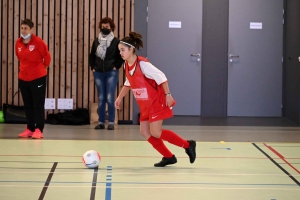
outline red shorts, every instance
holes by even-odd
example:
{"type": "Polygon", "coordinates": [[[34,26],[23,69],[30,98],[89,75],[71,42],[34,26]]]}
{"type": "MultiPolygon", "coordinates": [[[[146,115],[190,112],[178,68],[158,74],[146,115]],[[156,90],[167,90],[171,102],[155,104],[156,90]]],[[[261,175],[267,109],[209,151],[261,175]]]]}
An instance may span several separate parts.
{"type": "Polygon", "coordinates": [[[144,113],[141,113],[139,122],[145,121],[149,121],[150,122],[162,120],[173,117],[173,113],[172,108],[166,107],[166,109],[162,110],[161,111],[145,115],[142,114],[144,113]]]}

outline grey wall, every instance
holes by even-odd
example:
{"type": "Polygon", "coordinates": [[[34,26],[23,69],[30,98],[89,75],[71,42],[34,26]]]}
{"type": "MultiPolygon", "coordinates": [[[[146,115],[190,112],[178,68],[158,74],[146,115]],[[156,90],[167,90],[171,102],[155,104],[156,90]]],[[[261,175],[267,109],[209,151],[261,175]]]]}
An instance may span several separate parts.
{"type": "MultiPolygon", "coordinates": [[[[137,52],[138,55],[146,57],[147,55],[147,17],[148,15],[147,10],[148,4],[148,0],[137,0],[136,2],[135,0],[134,19],[134,31],[140,33],[143,37],[142,41],[143,39],[144,48],[137,52]]],[[[133,111],[133,124],[138,124],[138,118],[139,108],[134,98],[133,111]]]]}
{"type": "MultiPolygon", "coordinates": [[[[228,30],[229,0],[204,0],[203,11],[203,36],[202,59],[202,116],[226,117],[227,115],[227,62],[228,30]]],[[[294,41],[299,40],[300,30],[299,18],[300,4],[299,0],[288,0],[290,4],[286,9],[286,18],[285,41],[285,46],[284,50],[285,54],[283,88],[283,101],[284,99],[283,115],[289,119],[294,121],[300,124],[300,72],[298,73],[296,66],[300,69],[300,63],[288,63],[287,60],[289,57],[286,53],[292,52],[295,47],[291,45],[294,41]],[[297,71],[295,75],[293,71],[289,71],[289,65],[294,66],[293,69],[297,71]],[[298,27],[298,32],[295,32],[295,27],[298,27]]],[[[147,46],[146,41],[147,25],[146,21],[148,0],[139,0],[135,2],[135,30],[144,36],[144,42],[145,46],[143,50],[137,53],[144,56],[147,56],[147,46]]],[[[137,124],[137,115],[139,111],[135,103],[134,110],[134,124],[137,124]]],[[[299,49],[300,44],[295,48],[299,49]]],[[[286,5],[287,0],[284,0],[286,5]]],[[[290,59],[296,59],[295,57],[290,59]]]]}
{"type": "MultiPolygon", "coordinates": [[[[202,116],[211,117],[223,117],[227,116],[227,78],[228,74],[227,69],[228,33],[228,22],[229,0],[219,1],[221,0],[204,0],[203,5],[203,35],[202,58],[202,102],[201,104],[202,116]],[[216,45],[210,45],[212,44],[218,44],[216,45]]],[[[147,55],[147,46],[146,42],[147,24],[145,22],[147,15],[146,8],[147,10],[148,0],[140,0],[135,2],[135,31],[142,33],[144,40],[145,48],[137,54],[145,56],[147,55]]],[[[134,116],[133,123],[137,123],[136,117],[139,111],[135,102],[134,107],[134,116]]]]}
{"type": "Polygon", "coordinates": [[[283,86],[284,84],[283,107],[284,118],[285,117],[295,122],[300,125],[300,64],[298,58],[300,55],[300,0],[285,0],[285,38],[284,43],[285,41],[284,52],[285,54],[284,59],[284,79],[283,86]]]}
{"type": "Polygon", "coordinates": [[[228,69],[228,59],[227,55],[228,49],[228,36],[229,4],[229,0],[203,0],[203,30],[202,53],[202,81],[201,85],[202,87],[201,92],[202,90],[201,98],[202,96],[201,111],[203,117],[227,117],[227,91],[228,69]]]}

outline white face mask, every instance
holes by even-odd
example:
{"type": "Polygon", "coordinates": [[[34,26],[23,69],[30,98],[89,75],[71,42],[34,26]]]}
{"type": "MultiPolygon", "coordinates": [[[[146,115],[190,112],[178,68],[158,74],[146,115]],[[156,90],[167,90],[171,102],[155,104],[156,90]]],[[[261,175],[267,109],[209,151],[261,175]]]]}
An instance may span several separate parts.
{"type": "Polygon", "coordinates": [[[24,36],[22,33],[21,36],[23,39],[28,39],[31,35],[29,32],[28,34],[24,36]]]}

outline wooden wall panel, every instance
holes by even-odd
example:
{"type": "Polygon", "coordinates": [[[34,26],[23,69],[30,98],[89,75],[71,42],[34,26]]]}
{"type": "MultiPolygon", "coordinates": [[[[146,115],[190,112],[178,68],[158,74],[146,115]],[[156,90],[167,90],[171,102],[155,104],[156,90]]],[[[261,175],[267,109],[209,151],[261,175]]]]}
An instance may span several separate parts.
{"type": "Polygon", "coordinates": [[[79,5],[78,24],[78,29],[79,27],[78,36],[78,48],[77,67],[77,90],[77,105],[78,107],[82,107],[83,105],[83,90],[82,92],[83,84],[83,73],[82,73],[84,68],[83,64],[83,35],[85,30],[83,29],[84,25],[83,23],[85,22],[83,21],[84,15],[84,9],[83,0],[79,0],[78,3],[79,1],[78,7],[79,5]]]}
{"type": "MultiPolygon", "coordinates": [[[[133,28],[133,22],[134,0],[45,0],[41,1],[37,0],[0,0],[1,19],[0,22],[0,48],[1,52],[0,57],[1,62],[0,69],[0,84],[1,88],[0,95],[0,108],[5,103],[17,105],[24,105],[20,93],[13,99],[14,93],[18,91],[18,61],[15,55],[14,45],[16,40],[20,37],[20,23],[23,18],[31,18],[35,24],[34,33],[43,39],[48,46],[52,59],[48,71],[46,98],[73,98],[74,108],[88,108],[90,102],[98,102],[97,91],[95,87],[93,75],[88,64],[88,55],[90,51],[93,40],[98,37],[99,31],[98,25],[101,18],[109,16],[114,20],[116,27],[114,32],[115,36],[121,39],[129,33],[133,28]]],[[[124,121],[132,120],[132,95],[128,94],[124,99],[122,108],[119,112],[119,120],[124,121]]],[[[119,83],[116,94],[120,92],[125,79],[123,69],[120,69],[119,83]]],[[[57,112],[60,110],[55,110],[47,112],[57,112]]]]}
{"type": "Polygon", "coordinates": [[[72,60],[71,70],[70,75],[71,73],[71,97],[74,101],[74,105],[76,105],[77,101],[77,89],[78,91],[77,84],[77,71],[78,67],[77,63],[78,47],[78,9],[79,5],[78,4],[78,0],[74,0],[73,3],[72,24],[73,28],[72,29],[72,34],[69,36],[72,36],[72,56],[71,60],[72,60]]]}
{"type": "MultiPolygon", "coordinates": [[[[19,27],[18,25],[21,19],[20,16],[19,8],[20,6],[19,1],[15,1],[14,4],[14,21],[13,25],[14,29],[14,37],[13,41],[16,41],[20,35],[19,27]]],[[[14,94],[17,90],[18,92],[18,60],[15,54],[15,50],[13,53],[14,57],[13,64],[13,92],[14,94]]],[[[17,97],[13,98],[13,104],[17,105],[19,102],[19,96],[15,96],[17,97]]],[[[14,51],[14,48],[13,49],[14,51]]]]}
{"type": "Polygon", "coordinates": [[[53,80],[53,85],[48,85],[49,89],[53,89],[54,96],[52,97],[57,98],[61,97],[59,91],[60,85],[61,79],[60,81],[60,76],[59,71],[60,73],[60,68],[65,66],[60,66],[60,55],[61,47],[60,43],[61,39],[60,25],[61,21],[61,2],[55,0],[54,3],[55,3],[54,10],[54,16],[52,16],[51,15],[51,19],[54,17],[54,28],[55,28],[54,32],[50,32],[51,36],[52,34],[54,38],[54,49],[52,53],[51,51],[52,58],[52,62],[54,65],[55,66],[50,66],[49,70],[52,71],[53,69],[53,76],[48,78],[52,78],[53,80]]]}
{"type": "Polygon", "coordinates": [[[53,80],[54,72],[54,56],[53,51],[54,53],[54,48],[55,40],[54,33],[55,21],[54,23],[55,14],[54,9],[50,9],[50,8],[54,8],[55,4],[54,3],[55,0],[48,0],[48,8],[47,5],[44,5],[44,10],[48,9],[48,14],[49,12],[48,18],[49,26],[48,32],[47,29],[46,27],[45,31],[47,31],[48,33],[48,47],[51,54],[52,59],[50,65],[48,69],[48,77],[47,82],[48,80],[47,91],[47,97],[51,98],[55,98],[54,93],[54,86],[53,88],[54,82],[54,78],[53,80]]]}
{"type": "Polygon", "coordinates": [[[89,84],[90,72],[88,64],[88,60],[90,49],[89,37],[90,27],[89,20],[90,16],[89,13],[90,9],[89,4],[89,0],[85,0],[84,11],[84,24],[83,28],[85,31],[84,30],[83,45],[83,67],[82,71],[83,75],[83,103],[82,107],[83,107],[87,108],[89,104],[89,84]]]}
{"type": "MultiPolygon", "coordinates": [[[[2,102],[4,103],[8,102],[8,87],[9,87],[7,83],[8,76],[7,75],[8,66],[7,61],[7,56],[8,46],[7,39],[8,35],[7,30],[8,24],[8,20],[4,20],[5,18],[7,19],[8,17],[7,12],[8,14],[8,1],[10,0],[3,0],[2,3],[2,13],[1,11],[2,17],[2,25],[1,23],[2,31],[2,35],[1,39],[2,43],[1,52],[2,57],[1,58],[1,77],[2,75],[1,82],[1,94],[4,101],[2,102]]],[[[10,44],[9,46],[12,48],[10,44]]]]}
{"type": "MultiPolygon", "coordinates": [[[[92,44],[95,38],[97,28],[96,17],[96,12],[97,14],[96,7],[96,3],[95,1],[91,1],[89,10],[90,8],[89,15],[90,13],[89,20],[89,25],[90,29],[89,38],[89,44],[92,44]]],[[[88,70],[89,76],[89,101],[95,102],[95,98],[94,100],[96,94],[95,91],[95,87],[93,74],[91,70],[88,70]]]]}
{"type": "Polygon", "coordinates": [[[66,29],[66,0],[61,0],[61,4],[60,21],[60,42],[59,46],[60,46],[59,68],[60,70],[58,71],[60,83],[59,84],[59,96],[61,97],[65,97],[66,95],[67,86],[66,85],[66,53],[67,55],[66,48],[66,38],[67,40],[66,29]]]}
{"type": "Polygon", "coordinates": [[[13,13],[14,15],[13,8],[13,1],[8,1],[8,24],[7,31],[8,35],[7,39],[8,44],[7,53],[7,67],[8,65],[7,72],[7,88],[8,102],[13,102],[13,84],[14,86],[13,77],[13,58],[14,52],[13,29],[13,25],[12,27],[13,21],[13,13]]]}
{"type": "Polygon", "coordinates": [[[71,98],[71,92],[72,84],[71,86],[72,80],[71,82],[72,76],[70,75],[72,75],[71,71],[72,71],[72,34],[72,1],[67,1],[66,27],[66,71],[65,82],[66,86],[65,90],[66,94],[65,97],[67,98],[71,98]]]}

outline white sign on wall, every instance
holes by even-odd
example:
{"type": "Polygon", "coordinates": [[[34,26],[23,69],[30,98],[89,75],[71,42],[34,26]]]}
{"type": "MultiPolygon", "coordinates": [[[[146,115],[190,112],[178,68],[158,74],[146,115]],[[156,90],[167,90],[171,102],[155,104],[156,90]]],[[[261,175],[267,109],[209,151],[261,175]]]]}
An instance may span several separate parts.
{"type": "Polygon", "coordinates": [[[250,22],[250,29],[262,29],[262,23],[260,22],[250,22]]]}
{"type": "Polygon", "coordinates": [[[181,28],[181,21],[169,21],[169,28],[181,28]]]}

